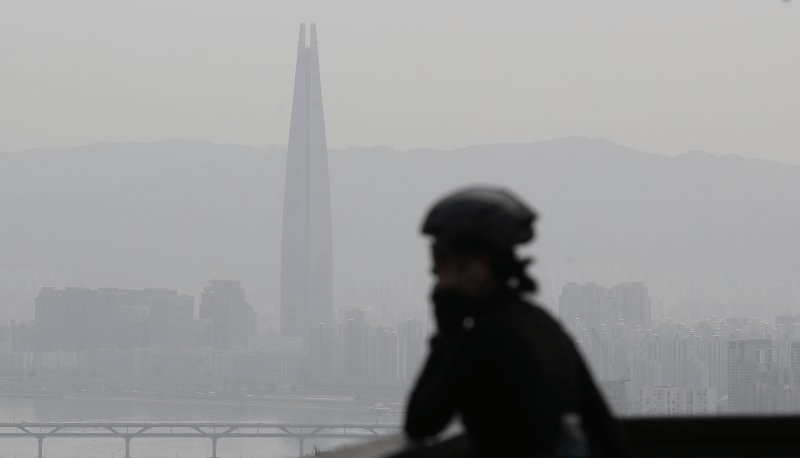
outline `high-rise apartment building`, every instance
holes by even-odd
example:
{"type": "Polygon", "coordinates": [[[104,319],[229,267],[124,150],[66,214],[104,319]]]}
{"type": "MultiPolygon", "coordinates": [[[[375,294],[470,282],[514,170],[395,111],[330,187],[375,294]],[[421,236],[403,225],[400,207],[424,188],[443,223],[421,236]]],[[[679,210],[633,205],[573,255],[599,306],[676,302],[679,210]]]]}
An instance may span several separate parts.
{"type": "Polygon", "coordinates": [[[361,380],[366,378],[368,357],[367,350],[369,342],[370,326],[364,322],[363,312],[357,311],[352,311],[345,316],[345,321],[338,325],[337,361],[338,375],[347,380],[361,380]]]}
{"type": "Polygon", "coordinates": [[[309,355],[307,373],[313,380],[328,380],[334,376],[335,360],[336,334],[333,328],[323,324],[319,324],[309,330],[309,335],[307,341],[309,355]]]}
{"type": "Polygon", "coordinates": [[[249,337],[256,333],[256,313],[246,299],[245,292],[239,281],[225,280],[211,280],[203,290],[199,307],[199,314],[200,320],[208,324],[208,344],[214,348],[223,349],[240,349],[247,348],[249,337]]]}
{"type": "Polygon", "coordinates": [[[618,300],[618,310],[619,316],[624,322],[626,326],[630,327],[639,326],[646,329],[652,325],[651,310],[651,301],[649,296],[647,287],[642,283],[629,282],[618,284],[611,288],[611,294],[618,300]]]}
{"type": "Polygon", "coordinates": [[[407,381],[415,380],[419,373],[424,359],[427,353],[427,335],[424,324],[420,319],[412,319],[398,324],[399,348],[399,365],[400,379],[407,381]]]}
{"type": "Polygon", "coordinates": [[[775,412],[779,410],[780,399],[783,395],[778,392],[778,382],[779,370],[777,362],[777,352],[771,339],[749,339],[747,340],[736,340],[729,342],[728,355],[728,412],[775,412]]]}
{"type": "Polygon", "coordinates": [[[559,300],[559,315],[563,323],[575,334],[579,334],[580,330],[600,329],[602,325],[610,326],[619,323],[623,324],[628,328],[647,328],[651,326],[651,303],[647,288],[643,283],[624,283],[616,285],[610,289],[596,284],[590,283],[583,285],[569,283],[563,287],[559,300]]]}

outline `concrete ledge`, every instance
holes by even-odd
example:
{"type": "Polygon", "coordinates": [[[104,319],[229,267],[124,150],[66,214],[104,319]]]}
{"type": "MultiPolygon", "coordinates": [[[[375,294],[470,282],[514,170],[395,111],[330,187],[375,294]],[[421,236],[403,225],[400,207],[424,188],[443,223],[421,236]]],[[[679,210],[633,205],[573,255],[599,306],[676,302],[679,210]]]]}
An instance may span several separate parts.
{"type": "Polygon", "coordinates": [[[682,417],[625,418],[620,420],[623,428],[636,452],[641,457],[782,457],[800,457],[800,416],[730,416],[708,417],[682,417]]]}

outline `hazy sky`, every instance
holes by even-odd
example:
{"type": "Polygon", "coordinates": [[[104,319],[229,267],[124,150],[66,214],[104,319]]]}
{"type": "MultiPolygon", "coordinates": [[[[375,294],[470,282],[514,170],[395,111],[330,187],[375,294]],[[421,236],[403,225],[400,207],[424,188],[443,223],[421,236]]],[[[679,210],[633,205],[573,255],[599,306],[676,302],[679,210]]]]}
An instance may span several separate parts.
{"type": "Polygon", "coordinates": [[[388,145],[397,148],[450,148],[479,143],[539,141],[572,134],[603,137],[651,152],[673,154],[695,149],[800,163],[800,41],[800,4],[773,0],[648,0],[476,2],[407,0],[401,3],[358,0],[319,1],[101,0],[0,0],[0,152],[45,146],[60,147],[106,141],[150,141],[178,137],[255,145],[287,143],[298,24],[312,21],[318,24],[329,146],[388,145]]]}

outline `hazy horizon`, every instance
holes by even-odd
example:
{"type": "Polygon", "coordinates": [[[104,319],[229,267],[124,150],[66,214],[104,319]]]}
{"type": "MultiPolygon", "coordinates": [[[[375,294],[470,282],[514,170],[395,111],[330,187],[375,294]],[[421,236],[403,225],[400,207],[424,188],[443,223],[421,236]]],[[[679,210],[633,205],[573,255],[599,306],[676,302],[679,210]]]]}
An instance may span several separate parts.
{"type": "Polygon", "coordinates": [[[453,149],[476,144],[538,141],[575,135],[604,138],[650,152],[673,155],[696,150],[797,163],[800,139],[791,134],[794,116],[800,109],[800,91],[793,90],[800,77],[800,63],[792,45],[800,42],[798,5],[781,1],[635,2],[631,0],[579,4],[550,1],[499,8],[480,3],[377,5],[360,0],[327,4],[320,2],[187,2],[141,2],[111,5],[97,0],[75,2],[0,2],[0,54],[4,63],[0,78],[0,122],[4,127],[0,152],[42,147],[65,147],[104,142],[148,142],[175,137],[257,146],[286,143],[297,33],[300,22],[317,22],[329,146],[385,145],[402,150],[420,148],[453,149]]]}

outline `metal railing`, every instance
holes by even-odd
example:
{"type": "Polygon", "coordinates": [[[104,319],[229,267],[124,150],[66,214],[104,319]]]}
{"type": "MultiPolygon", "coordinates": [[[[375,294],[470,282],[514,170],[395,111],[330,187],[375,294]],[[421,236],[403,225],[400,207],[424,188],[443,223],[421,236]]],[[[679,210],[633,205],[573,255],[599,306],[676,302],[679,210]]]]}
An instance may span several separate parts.
{"type": "Polygon", "coordinates": [[[183,439],[190,438],[207,439],[211,441],[212,451],[211,458],[217,458],[217,441],[221,438],[293,438],[298,441],[299,455],[303,457],[305,440],[315,438],[348,438],[357,439],[374,438],[399,431],[400,427],[395,424],[320,424],[282,423],[180,422],[163,423],[157,422],[133,422],[85,423],[81,422],[63,423],[0,423],[0,438],[30,438],[38,440],[38,458],[44,458],[44,440],[50,438],[83,438],[87,439],[110,438],[117,438],[125,442],[125,458],[131,458],[131,443],[132,439],[155,438],[170,438],[183,439]]]}
{"type": "MultiPolygon", "coordinates": [[[[742,416],[694,417],[645,417],[620,419],[621,425],[637,456],[646,458],[772,457],[800,457],[800,416],[742,416]]],[[[38,442],[38,458],[44,458],[44,440],[50,438],[116,438],[125,442],[125,458],[131,458],[131,440],[143,438],[195,438],[211,440],[211,458],[217,458],[217,441],[221,438],[288,438],[297,439],[299,455],[304,456],[304,440],[334,438],[370,439],[400,432],[401,426],[394,424],[325,424],[291,423],[172,422],[45,423],[0,423],[0,438],[33,438],[38,442]]]]}

